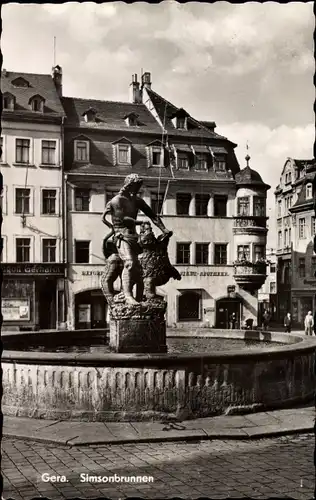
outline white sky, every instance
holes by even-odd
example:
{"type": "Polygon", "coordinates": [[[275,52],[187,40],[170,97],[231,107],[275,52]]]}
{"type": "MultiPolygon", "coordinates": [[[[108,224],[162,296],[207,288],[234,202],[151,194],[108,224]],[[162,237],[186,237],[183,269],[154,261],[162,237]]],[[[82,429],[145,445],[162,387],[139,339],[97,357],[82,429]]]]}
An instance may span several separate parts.
{"type": "MultiPolygon", "coordinates": [[[[3,67],[10,71],[49,73],[53,64],[53,40],[56,35],[56,64],[63,66],[63,95],[111,100],[128,100],[128,89],[132,73],[139,73],[141,68],[152,73],[153,89],[177,106],[185,108],[194,118],[217,121],[217,131],[238,144],[236,152],[241,168],[245,165],[246,142],[249,142],[252,168],[258,170],[265,181],[272,186],[268,197],[271,216],[274,211],[274,191],[287,156],[304,159],[312,158],[315,132],[313,106],[315,96],[313,82],[314,69],[313,46],[314,17],[312,3],[292,2],[287,4],[250,2],[236,5],[220,1],[213,4],[191,2],[184,5],[174,1],[166,1],[159,4],[108,2],[102,4],[69,2],[60,5],[48,4],[5,4],[2,8],[3,33],[2,38],[3,67]]],[[[269,245],[276,244],[274,234],[269,234],[269,245]]]]}

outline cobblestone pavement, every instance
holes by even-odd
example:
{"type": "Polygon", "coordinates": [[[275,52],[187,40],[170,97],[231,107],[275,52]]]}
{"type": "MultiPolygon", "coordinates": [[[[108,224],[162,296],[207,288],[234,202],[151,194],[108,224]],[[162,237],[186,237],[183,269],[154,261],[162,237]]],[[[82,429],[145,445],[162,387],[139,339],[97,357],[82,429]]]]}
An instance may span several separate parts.
{"type": "Polygon", "coordinates": [[[35,496],[44,496],[53,500],[79,497],[85,499],[105,497],[112,499],[131,497],[156,498],[176,497],[186,499],[209,496],[213,498],[241,497],[262,498],[278,497],[300,499],[310,499],[314,498],[315,470],[313,460],[315,437],[311,434],[298,436],[291,436],[253,441],[217,441],[153,443],[140,444],[75,447],[58,446],[4,438],[2,442],[2,469],[5,499],[28,500],[35,496]],[[98,484],[80,482],[80,473],[92,475],[111,476],[153,476],[155,482],[142,484],[104,483],[98,484]],[[55,483],[42,481],[41,477],[43,473],[66,476],[68,483],[55,483]]]}

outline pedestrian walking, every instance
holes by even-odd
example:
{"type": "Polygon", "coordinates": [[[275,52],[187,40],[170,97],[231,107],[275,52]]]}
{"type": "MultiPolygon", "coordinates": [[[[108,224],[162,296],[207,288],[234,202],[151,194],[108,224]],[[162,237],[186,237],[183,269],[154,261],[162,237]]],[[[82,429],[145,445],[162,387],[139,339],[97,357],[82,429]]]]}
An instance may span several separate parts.
{"type": "Polygon", "coordinates": [[[263,314],[263,329],[266,331],[268,329],[270,320],[270,314],[268,310],[265,310],[263,314]]]}
{"type": "Polygon", "coordinates": [[[286,334],[287,333],[291,333],[292,321],[291,313],[287,313],[284,319],[284,325],[286,334]]]}
{"type": "Polygon", "coordinates": [[[307,335],[313,335],[314,317],[313,319],[312,311],[309,311],[306,316],[304,321],[305,333],[307,335]]]}
{"type": "Polygon", "coordinates": [[[230,324],[230,328],[233,329],[234,329],[236,328],[236,324],[237,320],[236,313],[232,313],[230,316],[229,320],[230,324]]]}

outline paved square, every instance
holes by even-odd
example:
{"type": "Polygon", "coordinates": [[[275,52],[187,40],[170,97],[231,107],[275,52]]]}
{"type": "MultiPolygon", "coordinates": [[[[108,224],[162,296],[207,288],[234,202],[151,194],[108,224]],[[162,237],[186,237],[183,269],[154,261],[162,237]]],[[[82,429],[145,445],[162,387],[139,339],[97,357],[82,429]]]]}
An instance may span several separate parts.
{"type": "Polygon", "coordinates": [[[2,467],[5,500],[11,497],[17,500],[28,500],[35,496],[45,496],[53,500],[75,498],[96,498],[101,496],[116,499],[134,496],[145,498],[166,498],[176,496],[185,499],[191,499],[207,496],[219,498],[236,497],[269,498],[273,496],[306,500],[313,498],[315,483],[315,471],[313,461],[314,437],[311,433],[306,435],[251,441],[217,441],[150,443],[77,447],[68,447],[4,438],[2,442],[2,467]],[[93,476],[153,476],[154,483],[135,483],[121,482],[93,483],[80,481],[80,474],[93,476]],[[46,481],[41,478],[44,473],[50,476],[66,476],[67,483],[46,481]]]}

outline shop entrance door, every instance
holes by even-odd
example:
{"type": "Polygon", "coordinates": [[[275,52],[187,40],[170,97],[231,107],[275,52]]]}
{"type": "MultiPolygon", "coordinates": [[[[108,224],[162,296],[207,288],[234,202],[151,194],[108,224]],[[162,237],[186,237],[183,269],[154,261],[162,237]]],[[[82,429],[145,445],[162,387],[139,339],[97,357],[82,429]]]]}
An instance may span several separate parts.
{"type": "Polygon", "coordinates": [[[222,299],[217,301],[216,306],[216,328],[229,329],[230,325],[230,317],[234,312],[236,316],[236,321],[235,328],[240,328],[241,306],[241,301],[238,299],[231,299],[222,299]]]}
{"type": "Polygon", "coordinates": [[[77,294],[75,301],[76,322],[75,329],[89,329],[106,328],[107,324],[106,320],[107,318],[107,304],[105,298],[99,290],[94,290],[77,294]]]}
{"type": "Polygon", "coordinates": [[[38,296],[37,294],[38,306],[39,328],[44,330],[49,329],[56,329],[56,281],[45,279],[45,281],[41,283],[38,288],[38,296]]]}

